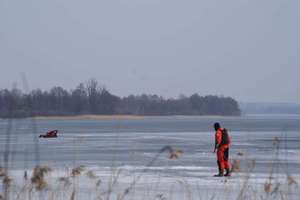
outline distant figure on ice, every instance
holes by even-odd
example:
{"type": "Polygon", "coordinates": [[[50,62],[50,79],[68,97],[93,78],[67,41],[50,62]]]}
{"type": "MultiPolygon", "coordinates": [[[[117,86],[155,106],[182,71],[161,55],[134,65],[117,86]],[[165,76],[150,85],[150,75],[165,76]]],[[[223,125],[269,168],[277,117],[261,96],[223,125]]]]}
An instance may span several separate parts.
{"type": "Polygon", "coordinates": [[[57,136],[58,130],[54,130],[50,131],[45,134],[38,136],[41,138],[56,138],[57,136]]]}
{"type": "Polygon", "coordinates": [[[214,128],[216,132],[215,135],[215,147],[214,151],[215,153],[217,149],[217,161],[219,172],[216,176],[219,177],[226,176],[230,176],[231,174],[229,156],[229,149],[231,142],[231,140],[226,129],[221,127],[219,123],[218,122],[214,124],[214,128]],[[224,173],[224,168],[226,171],[225,176],[224,173]]]}

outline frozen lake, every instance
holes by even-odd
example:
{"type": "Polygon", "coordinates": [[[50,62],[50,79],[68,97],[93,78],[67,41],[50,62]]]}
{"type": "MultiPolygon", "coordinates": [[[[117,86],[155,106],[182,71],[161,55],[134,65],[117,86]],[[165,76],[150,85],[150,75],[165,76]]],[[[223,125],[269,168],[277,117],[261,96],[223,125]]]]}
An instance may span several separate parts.
{"type": "MultiPolygon", "coordinates": [[[[227,199],[238,198],[241,191],[247,187],[246,192],[256,194],[258,199],[262,193],[268,198],[281,198],[281,193],[287,194],[288,199],[296,199],[300,189],[291,180],[299,182],[300,172],[300,116],[277,116],[268,116],[220,117],[186,117],[182,116],[166,117],[147,117],[143,119],[121,120],[37,120],[33,121],[30,119],[0,120],[0,148],[2,159],[5,152],[9,152],[9,172],[15,181],[15,191],[23,182],[22,177],[25,169],[31,175],[30,170],[37,164],[49,166],[53,170],[48,176],[50,192],[54,190],[58,193],[56,199],[65,199],[68,193],[66,188],[61,191],[55,187],[59,178],[71,173],[71,169],[83,165],[86,173],[91,170],[96,177],[90,178],[83,175],[76,177],[77,199],[96,199],[96,194],[94,186],[96,180],[101,179],[101,190],[104,194],[116,173],[118,180],[111,194],[111,199],[118,199],[117,195],[132,185],[129,192],[125,197],[131,199],[206,199],[210,198],[223,199],[225,194],[227,199]],[[237,160],[240,164],[240,173],[234,173],[231,178],[214,178],[213,176],[217,171],[215,154],[213,154],[214,136],[212,125],[217,121],[229,129],[233,144],[230,151],[230,160],[237,160]],[[39,135],[51,129],[59,129],[59,137],[52,139],[38,139],[39,135]],[[184,152],[178,159],[169,159],[170,154],[168,150],[160,152],[166,145],[184,152]],[[272,186],[268,195],[266,185],[269,181],[272,186]],[[8,141],[10,145],[6,145],[8,141]]],[[[3,158],[0,166],[5,166],[3,158]]]]}

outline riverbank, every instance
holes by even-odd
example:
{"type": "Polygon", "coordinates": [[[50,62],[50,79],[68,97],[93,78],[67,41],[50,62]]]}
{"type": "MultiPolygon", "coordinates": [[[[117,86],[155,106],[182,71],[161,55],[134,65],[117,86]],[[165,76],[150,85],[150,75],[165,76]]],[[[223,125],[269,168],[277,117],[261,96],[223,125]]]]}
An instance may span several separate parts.
{"type": "Polygon", "coordinates": [[[53,120],[126,120],[143,119],[144,117],[145,116],[129,115],[77,115],[73,116],[38,116],[34,117],[35,119],[44,120],[52,119],[53,120]]]}
{"type": "Polygon", "coordinates": [[[80,115],[60,116],[38,116],[34,117],[35,119],[42,120],[49,120],[47,119],[54,120],[139,120],[149,118],[153,118],[157,117],[164,118],[184,119],[193,118],[217,119],[227,118],[225,119],[240,117],[242,116],[231,116],[211,115],[152,115],[103,115],[94,115],[88,114],[86,115],[80,115]]]}

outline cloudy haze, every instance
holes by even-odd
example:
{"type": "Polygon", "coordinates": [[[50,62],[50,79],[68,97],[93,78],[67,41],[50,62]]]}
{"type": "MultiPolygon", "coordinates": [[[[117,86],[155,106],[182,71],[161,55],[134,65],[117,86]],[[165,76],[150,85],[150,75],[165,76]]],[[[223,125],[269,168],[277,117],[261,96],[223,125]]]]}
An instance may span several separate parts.
{"type": "Polygon", "coordinates": [[[300,0],[294,0],[179,0],[44,0],[28,0],[24,1],[0,0],[0,88],[11,88],[13,82],[21,80],[20,73],[25,72],[31,88],[48,89],[53,86],[59,85],[69,89],[90,78],[95,78],[113,93],[119,95],[146,93],[153,93],[169,97],[175,97],[182,93],[189,95],[196,92],[202,95],[213,94],[231,96],[240,101],[293,102],[300,102],[300,55],[300,28],[299,24],[300,14],[300,0]]]}

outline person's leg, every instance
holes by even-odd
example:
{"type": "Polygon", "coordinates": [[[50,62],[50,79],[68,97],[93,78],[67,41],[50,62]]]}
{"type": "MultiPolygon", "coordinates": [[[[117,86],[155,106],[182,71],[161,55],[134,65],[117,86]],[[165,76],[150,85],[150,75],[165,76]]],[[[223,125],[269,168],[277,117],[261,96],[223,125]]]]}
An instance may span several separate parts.
{"type": "Polygon", "coordinates": [[[224,151],[220,149],[217,151],[217,159],[218,163],[219,173],[217,176],[223,176],[224,172],[224,151]]]}
{"type": "Polygon", "coordinates": [[[231,172],[230,167],[231,169],[229,158],[229,148],[226,148],[224,151],[224,167],[226,171],[225,177],[226,176],[230,176],[231,172]]]}
{"type": "Polygon", "coordinates": [[[219,173],[221,170],[221,168],[220,163],[221,162],[217,161],[218,169],[219,173]]]}

